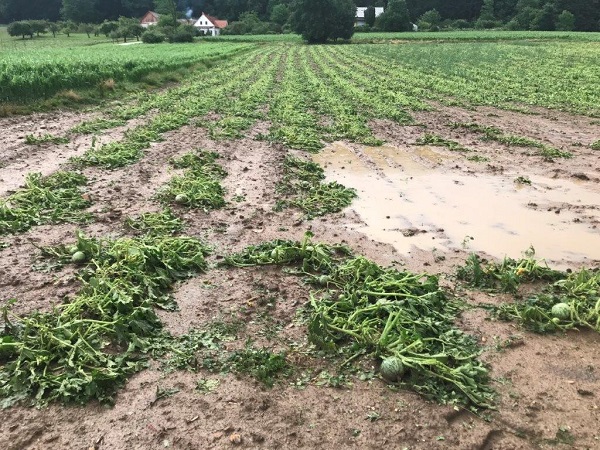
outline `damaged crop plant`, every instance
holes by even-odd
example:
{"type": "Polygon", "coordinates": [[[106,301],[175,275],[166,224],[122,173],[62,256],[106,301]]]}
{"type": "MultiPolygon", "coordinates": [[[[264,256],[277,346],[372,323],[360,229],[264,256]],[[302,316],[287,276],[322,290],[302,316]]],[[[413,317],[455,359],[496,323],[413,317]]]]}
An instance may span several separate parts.
{"type": "Polygon", "coordinates": [[[116,391],[129,376],[147,366],[143,355],[149,344],[149,339],[160,331],[161,325],[154,308],[168,301],[169,291],[174,283],[206,269],[207,246],[196,239],[181,237],[148,236],[137,238],[121,238],[113,241],[91,239],[79,234],[76,244],[45,249],[45,253],[66,263],[72,261],[75,254],[82,253],[84,258],[77,258],[80,264],[85,264],[77,276],[82,286],[78,294],[50,312],[37,312],[25,317],[17,317],[10,312],[11,303],[3,307],[0,346],[0,395],[5,406],[28,397],[38,404],[44,404],[51,401],[84,402],[94,399],[105,402],[111,402],[116,391]]]}
{"type": "MultiPolygon", "coordinates": [[[[216,372],[238,372],[252,376],[269,386],[282,376],[292,376],[294,372],[284,354],[253,347],[249,341],[243,350],[226,353],[219,343],[237,335],[234,328],[216,325],[176,338],[163,331],[154,308],[169,305],[169,292],[175,283],[207,269],[205,244],[193,238],[153,234],[114,240],[98,240],[79,235],[75,245],[46,248],[44,254],[66,264],[72,262],[74,253],[83,253],[83,258],[77,258],[81,288],[78,294],[50,312],[18,317],[12,314],[9,305],[3,308],[0,348],[0,393],[4,406],[26,398],[39,405],[52,401],[85,402],[94,399],[111,403],[117,390],[130,375],[146,367],[149,354],[161,359],[173,369],[204,369],[216,372]]],[[[331,353],[341,370],[369,361],[383,361],[382,374],[387,382],[403,385],[439,402],[466,405],[476,408],[493,407],[493,393],[489,386],[488,371],[478,359],[479,350],[474,340],[453,325],[461,306],[445,294],[436,277],[383,268],[361,256],[354,256],[348,248],[312,242],[310,232],[302,242],[277,240],[250,247],[240,253],[226,256],[222,265],[234,268],[269,265],[285,267],[288,273],[303,277],[312,286],[308,305],[307,328],[309,340],[320,352],[331,353]]],[[[133,229],[143,229],[142,223],[155,221],[158,216],[145,215],[129,223],[133,229]]],[[[173,222],[173,215],[167,211],[161,214],[173,222]]]]}
{"type": "Polygon", "coordinates": [[[302,242],[284,241],[279,240],[249,247],[244,251],[226,258],[225,265],[243,267],[270,265],[285,266],[288,273],[304,277],[312,286],[308,311],[308,339],[318,348],[339,359],[340,368],[373,359],[384,362],[383,377],[390,382],[397,382],[441,403],[468,405],[475,407],[492,407],[494,394],[489,385],[488,369],[477,359],[480,352],[474,339],[455,327],[454,320],[461,309],[459,303],[449,298],[439,286],[436,276],[414,274],[384,268],[361,256],[353,256],[348,248],[341,246],[330,246],[312,242],[310,232],[302,242]]]}
{"type": "MultiPolygon", "coordinates": [[[[79,292],[49,312],[36,312],[23,317],[11,313],[12,301],[2,308],[0,339],[0,396],[5,407],[21,401],[42,405],[54,401],[83,403],[93,400],[110,403],[129,376],[147,367],[151,359],[158,360],[163,370],[202,370],[214,373],[233,373],[253,378],[268,387],[299,372],[287,357],[292,348],[277,352],[255,346],[250,338],[242,349],[232,350],[224,343],[240,338],[241,323],[212,322],[178,337],[164,330],[155,308],[174,311],[177,307],[170,293],[175,284],[210,269],[205,259],[209,252],[207,245],[194,238],[180,236],[183,222],[168,209],[158,213],[146,213],[125,222],[137,238],[91,239],[78,232],[76,243],[41,249],[44,256],[63,264],[78,265],[79,292]]],[[[233,270],[259,266],[278,266],[291,276],[299,277],[310,287],[303,317],[310,348],[306,353],[316,365],[334,363],[340,375],[356,373],[374,365],[387,384],[409,388],[438,403],[459,405],[475,411],[494,407],[495,399],[488,368],[478,359],[482,350],[474,339],[454,324],[464,305],[439,286],[437,277],[382,267],[342,245],[328,245],[313,241],[311,232],[301,241],[277,240],[255,245],[224,257],[219,265],[233,270]]],[[[546,281],[545,289],[523,300],[493,308],[495,314],[503,320],[516,320],[536,332],[549,332],[584,326],[599,331],[599,273],[585,270],[571,274],[550,270],[530,255],[522,260],[507,259],[501,263],[487,263],[473,255],[457,276],[473,288],[516,293],[521,283],[546,281]]],[[[188,154],[174,163],[183,168],[197,167],[223,175],[222,169],[214,163],[216,155],[202,152],[188,154]]]]}

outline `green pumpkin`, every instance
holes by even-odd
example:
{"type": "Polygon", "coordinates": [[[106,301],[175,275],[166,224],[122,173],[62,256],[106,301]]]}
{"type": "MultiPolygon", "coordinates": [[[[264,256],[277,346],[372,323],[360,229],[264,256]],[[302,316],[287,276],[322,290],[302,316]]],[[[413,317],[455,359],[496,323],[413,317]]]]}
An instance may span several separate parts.
{"type": "Polygon", "coordinates": [[[71,260],[74,264],[75,263],[79,264],[85,262],[87,258],[85,253],[80,251],[77,251],[72,255],[71,260]]]}
{"type": "Polygon", "coordinates": [[[397,357],[388,357],[383,360],[380,369],[380,373],[383,378],[387,381],[392,382],[396,382],[401,379],[405,372],[405,368],[401,360],[397,357]]]}
{"type": "Polygon", "coordinates": [[[566,320],[570,318],[571,314],[571,310],[569,305],[565,303],[557,303],[552,307],[551,312],[554,317],[562,320],[566,320]]]}

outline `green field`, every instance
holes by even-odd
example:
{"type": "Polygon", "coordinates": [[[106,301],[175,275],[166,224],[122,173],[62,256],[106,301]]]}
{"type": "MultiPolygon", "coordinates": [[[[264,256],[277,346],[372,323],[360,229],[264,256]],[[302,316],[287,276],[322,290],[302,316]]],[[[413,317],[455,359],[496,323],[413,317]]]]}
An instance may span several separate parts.
{"type": "MultiPolygon", "coordinates": [[[[204,61],[217,61],[251,47],[241,42],[288,44],[271,49],[278,55],[299,54],[327,68],[329,75],[345,72],[346,81],[332,95],[341,95],[350,88],[363,92],[373,89],[382,92],[394,91],[396,96],[405,97],[401,102],[418,104],[423,99],[446,101],[453,98],[475,104],[486,104],[514,107],[530,105],[564,109],[594,116],[598,114],[600,52],[596,43],[600,38],[600,33],[479,32],[377,34],[355,34],[353,42],[378,41],[380,45],[350,45],[326,47],[294,48],[300,41],[297,35],[222,37],[217,42],[207,39],[191,45],[120,45],[109,43],[103,38],[91,38],[78,34],[53,38],[49,36],[25,40],[9,38],[0,30],[0,100],[7,102],[18,102],[47,97],[61,90],[93,87],[108,79],[137,81],[150,72],[167,72],[204,61]],[[397,39],[420,41],[403,46],[397,39]],[[363,82],[372,73],[371,87],[363,82]],[[441,40],[448,45],[438,45],[441,40]]],[[[378,100],[380,109],[391,100],[378,100]]],[[[334,77],[332,83],[343,83],[334,77]]]]}
{"type": "MultiPolygon", "coordinates": [[[[581,32],[515,31],[484,31],[466,30],[464,31],[420,32],[413,33],[401,32],[383,32],[355,33],[351,40],[355,43],[365,42],[382,43],[393,40],[406,41],[506,41],[535,40],[552,41],[559,40],[583,42],[600,42],[600,33],[581,32]]],[[[301,42],[301,37],[294,34],[270,35],[233,35],[221,36],[217,39],[221,41],[267,42],[301,42]]]]}
{"type": "Polygon", "coordinates": [[[20,102],[34,99],[45,98],[63,89],[89,88],[109,79],[117,81],[125,80],[136,81],[153,72],[168,72],[202,62],[225,59],[229,55],[244,50],[248,44],[227,44],[203,43],[192,46],[174,45],[168,47],[153,45],[135,45],[129,46],[101,43],[92,47],[87,46],[44,48],[32,48],[4,51],[0,64],[0,99],[4,101],[20,102]]]}

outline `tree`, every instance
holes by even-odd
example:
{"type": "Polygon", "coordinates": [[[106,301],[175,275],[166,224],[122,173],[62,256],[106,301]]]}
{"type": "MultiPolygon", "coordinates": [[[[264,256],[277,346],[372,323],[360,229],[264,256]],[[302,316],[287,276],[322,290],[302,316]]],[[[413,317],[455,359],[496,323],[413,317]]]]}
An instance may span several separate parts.
{"type": "Polygon", "coordinates": [[[374,7],[373,6],[369,6],[365,11],[364,15],[365,23],[367,26],[372,27],[374,26],[376,19],[376,12],[374,7]]]}
{"type": "Polygon", "coordinates": [[[83,23],[79,25],[78,30],[79,33],[85,33],[88,37],[89,38],[91,37],[91,33],[93,33],[95,29],[94,25],[90,24],[83,24],[83,23]]]}
{"type": "Polygon", "coordinates": [[[290,13],[289,8],[283,4],[279,4],[274,6],[271,12],[270,17],[271,22],[273,22],[281,26],[282,26],[288,21],[290,13]]]}
{"type": "Polygon", "coordinates": [[[75,33],[77,30],[77,25],[72,21],[67,21],[63,23],[62,24],[61,31],[68,36],[69,38],[71,33],[75,33]]]}
{"type": "Polygon", "coordinates": [[[50,22],[48,28],[48,29],[53,35],[53,37],[56,37],[56,34],[60,31],[60,27],[58,23],[56,22],[50,22]]]}
{"type": "Polygon", "coordinates": [[[0,0],[0,15],[3,20],[0,20],[0,23],[9,23],[14,21],[29,20],[50,20],[55,21],[60,18],[60,9],[62,4],[62,0],[0,0]]]}
{"type": "Polygon", "coordinates": [[[140,24],[138,20],[134,18],[129,18],[121,16],[117,22],[118,26],[116,30],[117,34],[124,39],[124,42],[127,42],[127,38],[132,37],[136,37],[137,41],[145,30],[140,24]]]}
{"type": "Polygon", "coordinates": [[[487,21],[494,21],[495,19],[494,4],[494,0],[483,0],[483,6],[482,4],[480,15],[478,20],[487,21]]]}
{"type": "Polygon", "coordinates": [[[551,31],[555,30],[555,25],[556,11],[553,3],[546,3],[540,12],[539,10],[531,23],[531,29],[535,30],[546,31],[551,31]]]}
{"type": "Polygon", "coordinates": [[[112,32],[116,31],[119,26],[117,22],[115,21],[108,21],[106,20],[100,24],[98,28],[100,33],[104,34],[107,38],[109,37],[112,32]]]}
{"type": "Polygon", "coordinates": [[[154,0],[121,0],[121,3],[124,9],[123,15],[134,17],[141,17],[145,13],[150,10],[154,9],[154,0]]]}
{"type": "Polygon", "coordinates": [[[575,16],[570,12],[564,9],[558,16],[556,20],[556,30],[561,31],[573,31],[575,28],[575,16]]]}
{"type": "Polygon", "coordinates": [[[508,24],[510,29],[514,29],[527,30],[531,28],[532,24],[538,13],[539,9],[539,5],[538,0],[519,0],[516,6],[516,14],[512,20],[508,24]]]}
{"type": "Polygon", "coordinates": [[[95,0],[63,0],[61,12],[62,15],[65,20],[80,23],[85,23],[96,22],[98,18],[95,11],[95,0]]]}
{"type": "Polygon", "coordinates": [[[171,17],[174,24],[176,24],[178,16],[177,8],[177,4],[175,0],[155,0],[155,8],[156,12],[162,15],[167,15],[171,17]]]}
{"type": "Polygon", "coordinates": [[[442,19],[441,15],[436,9],[432,9],[422,14],[418,21],[419,28],[424,30],[427,29],[438,29],[442,19]]]}
{"type": "Polygon", "coordinates": [[[484,0],[479,17],[475,24],[475,27],[481,29],[486,29],[493,28],[501,24],[500,22],[496,21],[494,9],[495,4],[494,0],[484,0]]]}
{"type": "Polygon", "coordinates": [[[9,24],[7,28],[7,31],[10,36],[22,36],[22,39],[25,39],[25,36],[30,36],[32,39],[34,33],[30,23],[27,21],[17,21],[9,24]]]}
{"type": "Polygon", "coordinates": [[[405,0],[389,0],[388,7],[377,19],[377,27],[385,31],[410,31],[412,28],[408,8],[405,0]]]}
{"type": "MultiPolygon", "coordinates": [[[[95,0],[94,4],[95,8],[96,22],[99,22],[103,20],[115,20],[122,16],[138,16],[138,14],[131,13],[127,6],[130,4],[124,4],[123,0],[95,0]]],[[[152,9],[151,4],[146,2],[145,6],[147,7],[139,16],[140,16],[147,11],[152,9]]],[[[138,0],[136,0],[136,3],[145,3],[138,0]]]]}
{"type": "Polygon", "coordinates": [[[31,20],[29,22],[33,32],[38,36],[38,38],[41,33],[46,33],[48,29],[49,23],[48,21],[44,20],[31,20]]]}
{"type": "Polygon", "coordinates": [[[310,43],[323,43],[331,39],[335,40],[340,39],[348,39],[354,34],[354,23],[356,8],[352,0],[298,0],[295,4],[295,8],[291,18],[291,23],[293,30],[297,33],[302,35],[303,39],[310,43]]]}

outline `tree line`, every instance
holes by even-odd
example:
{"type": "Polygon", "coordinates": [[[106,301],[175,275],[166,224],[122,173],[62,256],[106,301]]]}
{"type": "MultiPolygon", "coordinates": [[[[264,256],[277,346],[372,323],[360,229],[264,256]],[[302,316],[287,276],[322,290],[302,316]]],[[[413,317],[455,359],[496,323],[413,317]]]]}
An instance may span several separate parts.
{"type": "MultiPolygon", "coordinates": [[[[176,14],[183,16],[187,13],[197,18],[202,11],[232,22],[232,31],[238,34],[258,32],[281,32],[287,24],[289,30],[297,29],[293,22],[301,16],[322,17],[343,10],[354,8],[351,0],[325,0],[321,2],[308,0],[79,0],[0,0],[0,23],[27,20],[69,21],[76,23],[99,23],[116,20],[120,17],[141,17],[146,11],[174,7],[176,14]]],[[[408,23],[420,24],[422,29],[455,28],[494,28],[547,30],[564,29],[579,31],[600,31],[600,0],[355,0],[358,6],[383,6],[392,11],[377,23],[369,21],[371,26],[383,29],[405,29],[408,23]]]]}

